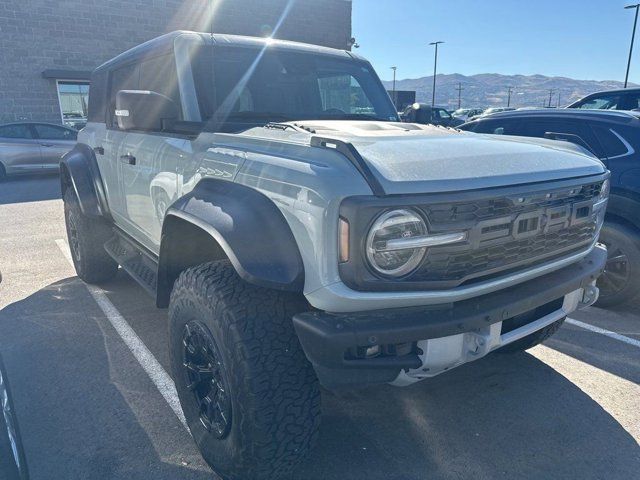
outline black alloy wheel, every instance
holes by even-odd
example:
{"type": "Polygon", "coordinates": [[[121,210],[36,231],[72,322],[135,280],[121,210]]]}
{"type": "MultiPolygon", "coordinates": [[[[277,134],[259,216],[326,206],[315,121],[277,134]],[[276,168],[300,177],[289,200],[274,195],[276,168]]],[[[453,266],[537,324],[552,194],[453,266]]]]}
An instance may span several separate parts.
{"type": "Polygon", "coordinates": [[[193,395],[193,401],[197,404],[200,414],[200,421],[205,429],[219,439],[225,438],[229,433],[232,422],[232,410],[231,399],[221,354],[208,328],[201,322],[193,320],[185,324],[183,335],[183,365],[186,385],[193,395]]]}
{"type": "Polygon", "coordinates": [[[80,249],[78,228],[76,222],[75,213],[70,213],[67,218],[68,226],[68,233],[70,250],[77,263],[81,261],[81,254],[80,249]]]}
{"type": "Polygon", "coordinates": [[[634,299],[640,291],[640,238],[637,230],[627,225],[611,221],[605,223],[600,234],[599,241],[607,247],[608,256],[604,271],[597,281],[597,285],[600,290],[600,294],[596,306],[601,307],[610,307],[620,305],[634,299]]]}
{"type": "Polygon", "coordinates": [[[629,269],[629,260],[627,255],[618,244],[611,241],[605,243],[608,250],[608,255],[604,273],[600,276],[598,284],[602,297],[609,297],[618,294],[625,288],[629,281],[630,270],[629,269]]]}

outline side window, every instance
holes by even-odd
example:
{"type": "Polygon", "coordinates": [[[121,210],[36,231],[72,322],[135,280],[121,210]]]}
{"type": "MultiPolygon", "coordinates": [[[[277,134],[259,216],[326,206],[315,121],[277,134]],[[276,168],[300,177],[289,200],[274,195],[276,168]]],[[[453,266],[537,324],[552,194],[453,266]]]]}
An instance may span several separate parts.
{"type": "Polygon", "coordinates": [[[578,136],[594,154],[601,156],[601,151],[593,134],[588,126],[584,124],[570,121],[559,121],[550,119],[548,120],[522,120],[518,135],[533,137],[544,138],[546,133],[568,134],[578,136]]]}
{"type": "Polygon", "coordinates": [[[77,136],[77,133],[65,128],[42,124],[35,124],[34,126],[38,136],[40,139],[55,140],[76,140],[77,136]]]}
{"type": "Polygon", "coordinates": [[[502,135],[519,135],[514,126],[516,122],[510,122],[506,120],[493,120],[489,121],[478,121],[473,131],[477,133],[482,133],[502,135]]]}
{"type": "Polygon", "coordinates": [[[617,109],[620,102],[620,95],[602,95],[604,96],[596,97],[592,98],[585,101],[576,108],[582,109],[617,109]]]}
{"type": "Polygon", "coordinates": [[[632,110],[640,109],[640,93],[633,93],[627,95],[627,109],[632,110]]]}
{"type": "Polygon", "coordinates": [[[575,133],[566,127],[568,126],[561,126],[556,123],[547,121],[537,121],[523,120],[521,124],[518,135],[532,137],[538,137],[543,138],[547,132],[568,133],[575,133]]]}
{"type": "Polygon", "coordinates": [[[437,114],[440,119],[450,119],[451,117],[451,116],[446,110],[442,109],[437,109],[437,114]]]}
{"type": "Polygon", "coordinates": [[[604,155],[609,158],[610,158],[627,154],[630,151],[621,139],[622,138],[619,132],[602,126],[593,126],[593,129],[604,151],[604,155]]]}
{"type": "Polygon", "coordinates": [[[8,125],[0,127],[0,138],[25,139],[32,139],[33,137],[31,131],[27,125],[19,124],[17,125],[8,125]]]}
{"type": "Polygon", "coordinates": [[[143,61],[139,66],[139,82],[138,89],[152,91],[163,95],[171,99],[176,105],[179,111],[181,109],[181,105],[176,64],[173,55],[163,55],[143,61]]]}
{"type": "Polygon", "coordinates": [[[109,101],[109,114],[110,126],[117,128],[117,120],[115,116],[116,102],[116,96],[118,91],[123,90],[134,90],[138,89],[139,72],[138,65],[134,64],[130,64],[119,68],[111,72],[110,78],[109,101]]]}

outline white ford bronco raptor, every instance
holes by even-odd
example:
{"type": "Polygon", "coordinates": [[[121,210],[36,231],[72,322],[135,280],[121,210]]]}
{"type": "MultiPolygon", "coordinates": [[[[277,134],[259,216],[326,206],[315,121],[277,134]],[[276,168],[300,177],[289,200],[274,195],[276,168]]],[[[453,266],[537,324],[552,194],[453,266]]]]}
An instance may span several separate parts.
{"type": "Polygon", "coordinates": [[[158,307],[169,309],[169,345],[173,377],[188,425],[207,462],[225,479],[271,479],[287,475],[298,460],[309,451],[320,427],[320,384],[330,389],[377,382],[405,386],[497,351],[523,351],[553,334],[568,314],[597,300],[595,280],[603,269],[607,252],[597,241],[608,197],[608,172],[599,161],[570,144],[548,140],[485,136],[442,127],[403,123],[370,63],[352,53],[290,42],[225,35],[174,32],[135,47],[97,68],[92,75],[88,124],[79,134],[77,147],[61,160],[61,177],[69,242],[78,276],[88,283],[108,282],[121,266],[155,298],[158,307]]]}

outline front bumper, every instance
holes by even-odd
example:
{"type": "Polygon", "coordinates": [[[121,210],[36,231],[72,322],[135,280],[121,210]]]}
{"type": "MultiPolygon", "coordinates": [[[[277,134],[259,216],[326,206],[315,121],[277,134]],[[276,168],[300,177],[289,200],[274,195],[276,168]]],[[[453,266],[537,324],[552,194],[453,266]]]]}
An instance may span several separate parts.
{"type": "Polygon", "coordinates": [[[328,387],[356,384],[393,382],[402,385],[430,376],[483,356],[490,351],[542,328],[579,308],[592,304],[597,298],[597,290],[594,285],[606,262],[607,252],[604,246],[598,245],[585,257],[579,261],[540,277],[485,295],[447,304],[337,314],[319,311],[304,312],[293,317],[293,321],[299,338],[306,355],[313,365],[322,384],[328,387]],[[544,313],[518,329],[502,334],[502,322],[524,314],[531,314],[539,311],[544,313]],[[387,354],[369,358],[351,354],[371,347],[387,354]],[[429,347],[424,342],[430,339],[439,339],[429,347]],[[413,345],[406,354],[392,354],[406,351],[407,344],[413,345]],[[442,353],[433,358],[437,350],[442,353]],[[554,305],[559,306],[549,312],[554,305]]]}

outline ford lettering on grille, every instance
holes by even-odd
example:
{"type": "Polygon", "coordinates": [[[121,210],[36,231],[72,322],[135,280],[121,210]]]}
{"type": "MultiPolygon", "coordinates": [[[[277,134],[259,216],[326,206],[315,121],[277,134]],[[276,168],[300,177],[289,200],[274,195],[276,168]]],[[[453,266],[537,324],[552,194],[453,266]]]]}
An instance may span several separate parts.
{"type": "Polygon", "coordinates": [[[540,262],[586,250],[595,241],[596,227],[593,205],[599,196],[600,182],[549,191],[532,191],[517,195],[496,196],[482,199],[427,205],[421,207],[429,221],[430,230],[437,232],[456,231],[468,231],[467,241],[463,243],[430,248],[423,263],[412,277],[412,281],[433,282],[432,288],[447,288],[524,265],[528,268],[540,262]]]}
{"type": "Polygon", "coordinates": [[[470,236],[472,240],[477,238],[477,245],[489,240],[510,236],[515,239],[522,239],[535,236],[542,232],[546,233],[561,230],[588,221],[592,213],[592,202],[581,202],[573,204],[546,208],[520,214],[515,217],[509,216],[479,222],[470,236]]]}

